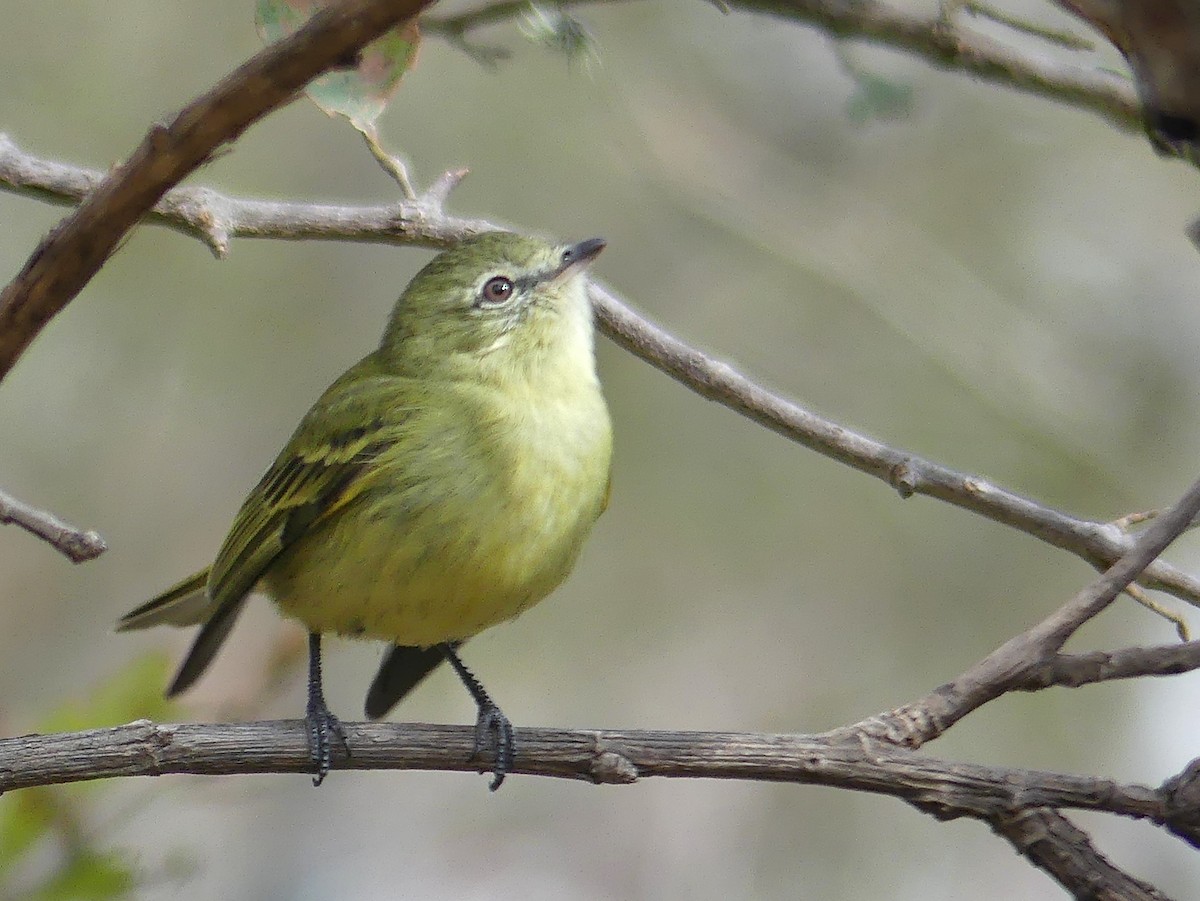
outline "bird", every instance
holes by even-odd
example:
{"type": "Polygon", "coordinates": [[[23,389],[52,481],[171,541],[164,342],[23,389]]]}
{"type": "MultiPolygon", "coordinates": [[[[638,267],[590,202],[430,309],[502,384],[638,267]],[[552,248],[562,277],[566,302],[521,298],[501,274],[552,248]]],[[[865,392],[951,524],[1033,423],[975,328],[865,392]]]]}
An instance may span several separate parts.
{"type": "Polygon", "coordinates": [[[212,564],[169,588],[119,619],[119,632],[158,625],[201,626],[166,693],[172,697],[190,688],[210,665],[252,592],[260,591],[308,630],[308,687],[305,717],[314,785],[320,785],[332,766],[334,738],[349,755],[345,730],[325,702],[321,668],[321,637],[326,634],[381,640],[391,645],[366,696],[365,714],[378,720],[444,660],[451,665],[477,705],[474,760],[495,748],[491,789],[497,789],[513,766],[516,742],[512,725],[458,653],[463,642],[491,626],[513,618],[551,593],[569,574],[593,525],[609,503],[613,428],[596,370],[593,316],[587,293],[587,269],[607,244],[600,237],[567,244],[496,230],[467,238],[434,257],[411,281],[394,306],[378,346],[333,382],[308,411],[273,463],[246,498],[212,564]]]}

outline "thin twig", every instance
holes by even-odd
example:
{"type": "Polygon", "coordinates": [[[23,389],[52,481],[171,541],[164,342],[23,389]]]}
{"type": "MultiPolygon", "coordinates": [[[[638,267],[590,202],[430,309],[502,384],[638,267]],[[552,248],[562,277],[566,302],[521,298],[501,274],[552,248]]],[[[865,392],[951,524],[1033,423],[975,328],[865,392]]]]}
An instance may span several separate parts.
{"type": "MultiPolygon", "coordinates": [[[[884,481],[905,497],[921,495],[941,500],[1020,531],[1074,554],[1099,569],[1111,565],[1133,546],[1133,538],[1116,525],[1076,518],[998,487],[981,477],[963,473],[882,443],[821,417],[768,390],[735,369],[682,342],[630,308],[614,291],[594,281],[589,288],[600,327],[613,341],[697,393],[727,407],[808,448],[884,481]]],[[[203,187],[170,190],[145,218],[204,241],[219,257],[227,254],[233,237],[296,240],[314,239],[445,247],[469,235],[503,226],[485,220],[460,218],[445,214],[440,205],[459,176],[458,171],[444,175],[422,198],[374,208],[250,200],[223,195],[203,187]]],[[[5,136],[0,134],[0,188],[54,202],[74,203],[96,183],[100,173],[28,155],[5,136]]],[[[1200,605],[1200,580],[1158,559],[1139,578],[1140,584],[1200,605]]]]}
{"type": "Polygon", "coordinates": [[[934,739],[971,712],[1026,682],[1035,669],[1052,661],[1070,636],[1083,624],[1106,608],[1150,561],[1154,560],[1200,514],[1200,480],[1196,481],[1175,506],[1161,515],[1140,535],[1134,547],[1114,565],[1046,619],[1008,641],[952,681],[941,686],[915,702],[831,733],[836,736],[859,734],[886,742],[914,748],[934,739]]]}
{"type": "Polygon", "coordinates": [[[1077,654],[1058,654],[1031,668],[1011,684],[1010,690],[1025,691],[1036,691],[1052,686],[1077,687],[1114,680],[1153,676],[1158,677],[1182,674],[1200,668],[1200,641],[1148,647],[1131,647],[1113,651],[1095,651],[1077,654]]]}
{"type": "Polygon", "coordinates": [[[75,563],[83,562],[96,558],[107,549],[107,545],[97,532],[90,530],[82,530],[65,522],[49,512],[37,509],[0,490],[0,524],[15,524],[48,543],[75,563]]]}
{"type": "Polygon", "coordinates": [[[0,294],[0,378],[7,374],[37,333],[88,283],[130,230],[168,190],[208,160],[215,151],[272,110],[289,102],[310,79],[351,56],[361,47],[397,23],[415,15],[433,0],[345,0],[324,8],[293,34],[267,47],[177,114],[167,125],[155,125],[129,158],[101,181],[75,212],[62,221],[39,245],[14,280],[0,294]]]}
{"type": "Polygon", "coordinates": [[[377,131],[373,125],[369,127],[356,127],[373,156],[384,170],[397,184],[400,188],[404,199],[415,202],[418,198],[409,176],[407,163],[398,156],[387,151],[380,143],[377,131]]]}
{"type": "Polygon", "coordinates": [[[1124,593],[1133,599],[1139,604],[1174,625],[1178,637],[1181,642],[1191,642],[1191,631],[1183,613],[1168,607],[1146,593],[1140,586],[1132,584],[1126,587],[1124,593]]]}
{"type": "Polygon", "coordinates": [[[1059,813],[1044,808],[1024,811],[992,821],[994,831],[1008,840],[1017,851],[1068,889],[1076,899],[1091,901],[1171,901],[1168,897],[1153,886],[1120,870],[1095,848],[1087,834],[1076,827],[1059,813]]]}
{"type": "MultiPolygon", "coordinates": [[[[903,496],[922,495],[942,500],[1017,529],[1077,555],[1096,566],[1107,567],[1131,549],[1134,539],[1112,524],[1077,519],[996,486],[981,477],[964,474],[887,445],[818,416],[754,383],[736,370],[687,345],[636,314],[609,289],[592,282],[591,295],[605,333],[622,346],[700,394],[726,406],[788,438],[822,454],[885,481],[903,496]]],[[[1167,592],[1196,605],[1200,600],[1196,595],[1197,579],[1156,560],[1138,580],[1145,586],[1167,592]]]]}
{"type": "MultiPolygon", "coordinates": [[[[1140,107],[1132,81],[1110,72],[1025,51],[947,22],[936,13],[925,14],[870,0],[729,0],[728,7],[815,27],[837,38],[865,41],[912,54],[937,67],[961,73],[1096,113],[1121,129],[1141,129],[1140,107]]],[[[516,18],[529,9],[528,0],[499,0],[453,16],[426,16],[421,20],[424,31],[461,42],[470,31],[516,18]]],[[[566,0],[559,5],[571,7],[585,3],[612,3],[626,0],[566,0]]]]}
{"type": "Polygon", "coordinates": [[[1043,25],[1026,20],[979,0],[962,0],[962,8],[971,13],[991,20],[1014,30],[1071,50],[1087,51],[1096,49],[1094,43],[1069,31],[1043,25]]]}

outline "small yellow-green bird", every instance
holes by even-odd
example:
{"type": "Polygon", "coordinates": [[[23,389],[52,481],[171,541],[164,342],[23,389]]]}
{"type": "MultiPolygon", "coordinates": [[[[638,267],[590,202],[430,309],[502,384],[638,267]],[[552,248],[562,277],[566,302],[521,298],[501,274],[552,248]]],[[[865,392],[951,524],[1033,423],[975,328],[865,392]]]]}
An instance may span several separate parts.
{"type": "Polygon", "coordinates": [[[317,785],[332,763],[332,736],[345,745],[345,732],[324,702],[319,644],[323,633],[379,639],[393,643],[367,695],[366,716],[379,719],[443,659],[451,664],[477,703],[476,754],[495,741],[494,790],[513,764],[513,726],[457,656],[461,642],[539,602],[567,576],[608,498],[612,441],[610,419],[595,370],[593,322],[584,272],[606,245],[600,238],[564,245],[504,232],[471,237],[434,258],[415,277],[396,303],[379,346],[335,381],[314,404],[266,474],[246,498],[213,564],[124,616],[117,628],[204,624],[167,692],[170,697],[192,686],[212,660],[256,585],[309,630],[309,670],[306,721],[317,785]]]}

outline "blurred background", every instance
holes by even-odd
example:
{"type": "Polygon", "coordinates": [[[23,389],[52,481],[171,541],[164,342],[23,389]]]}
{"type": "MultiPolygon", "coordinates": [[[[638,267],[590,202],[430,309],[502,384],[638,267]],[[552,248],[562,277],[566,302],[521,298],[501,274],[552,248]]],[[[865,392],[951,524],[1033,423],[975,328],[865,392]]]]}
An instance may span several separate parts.
{"type": "MultiPolygon", "coordinates": [[[[1182,230],[1200,211],[1198,174],[1090,115],[784,22],[687,1],[578,6],[599,54],[574,63],[523,38],[517,20],[474,35],[513,51],[493,72],[432,37],[380,125],[385,143],[406,155],[423,184],[448,167],[471,167],[450,208],[565,237],[609,239],[597,273],[664,327],[808,407],[855,429],[1076,514],[1101,520],[1171,502],[1198,473],[1200,259],[1182,230]],[[863,74],[893,87],[900,106],[863,116],[863,74]]],[[[571,580],[543,605],[471,642],[467,658],[516,725],[818,732],[917,698],[1055,608],[1093,576],[1083,562],[1020,534],[930,499],[901,500],[888,486],[809,452],[693,394],[602,340],[599,360],[618,435],[612,501],[571,580]]],[[[411,248],[238,240],[220,263],[197,240],[145,226],[47,329],[0,388],[0,488],[104,535],[110,552],[78,568],[16,528],[0,529],[0,729],[11,735],[59,724],[105,725],[142,715],[197,720],[299,717],[303,709],[302,631],[256,600],[206,679],[168,712],[152,700],[191,636],[175,631],[114,635],[118,615],[211,559],[242,499],[327,382],[374,345],[395,296],[431,253],[411,248]],[[101,700],[115,683],[141,701],[115,713],[101,700]]],[[[891,799],[803,786],[653,779],[620,789],[517,776],[491,796],[484,775],[335,772],[318,793],[305,775],[137,780],[0,799],[0,817],[43,801],[66,816],[72,835],[133,871],[140,899],[1061,898],[1062,891],[976,822],[938,823],[891,799]]],[[[0,35],[0,128],[28,152],[102,169],[122,158],[145,132],[257,50],[251,2],[168,4],[143,0],[9,1],[0,35]]],[[[974,762],[1079,772],[1156,785],[1200,752],[1200,676],[1008,697],[971,716],[927,752],[974,762]]],[[[247,197],[374,203],[397,194],[349,126],[300,101],[258,125],[191,181],[247,197]]],[[[1117,863],[1175,896],[1195,892],[1200,856],[1149,826],[1085,815],[1075,818],[1117,863]]],[[[0,192],[0,277],[6,282],[64,210],[0,192]]],[[[326,684],[332,710],[356,719],[382,646],[329,641],[326,684]]],[[[1124,599],[1072,642],[1073,650],[1172,640],[1171,626],[1124,599]]],[[[452,674],[440,671],[394,717],[471,723],[475,710],[452,674]]],[[[74,846],[61,837],[9,858],[0,895],[16,897],[42,884],[74,846]]],[[[1012,1],[1006,10],[1086,33],[1045,3],[1012,1]]],[[[1186,570],[1200,572],[1200,538],[1184,537],[1168,556],[1186,570]]],[[[1122,67],[1105,44],[1095,54],[1061,54],[1084,65],[1122,67]]],[[[1020,46],[1048,48],[981,25],[1020,46]]]]}

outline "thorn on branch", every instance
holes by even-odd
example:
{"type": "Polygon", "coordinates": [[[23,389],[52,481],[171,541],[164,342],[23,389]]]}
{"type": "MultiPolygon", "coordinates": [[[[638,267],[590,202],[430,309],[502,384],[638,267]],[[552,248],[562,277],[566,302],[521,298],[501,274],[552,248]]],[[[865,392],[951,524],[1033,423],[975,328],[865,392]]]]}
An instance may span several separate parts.
{"type": "Polygon", "coordinates": [[[15,524],[48,543],[75,563],[83,562],[96,558],[107,549],[107,545],[97,532],[90,530],[82,530],[68,524],[52,514],[27,505],[0,490],[0,524],[15,524]]]}
{"type": "Polygon", "coordinates": [[[471,172],[467,167],[445,171],[426,191],[420,198],[420,202],[440,214],[450,194],[465,178],[471,172]]]}
{"type": "Polygon", "coordinates": [[[187,221],[219,261],[228,258],[233,229],[229,217],[221,205],[221,196],[209,188],[180,188],[169,193],[155,206],[155,211],[167,216],[175,215],[187,221]]]}

